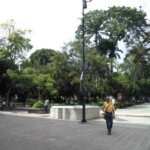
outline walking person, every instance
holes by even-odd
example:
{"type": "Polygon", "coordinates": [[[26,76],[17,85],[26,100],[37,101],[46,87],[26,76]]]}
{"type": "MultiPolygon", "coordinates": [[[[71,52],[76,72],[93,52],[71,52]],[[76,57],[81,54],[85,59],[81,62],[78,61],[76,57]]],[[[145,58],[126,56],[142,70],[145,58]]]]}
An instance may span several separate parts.
{"type": "Polygon", "coordinates": [[[102,107],[103,112],[104,110],[105,116],[106,124],[108,132],[108,135],[111,135],[111,131],[113,126],[113,119],[115,116],[115,110],[114,103],[113,105],[110,99],[110,97],[106,97],[106,101],[104,103],[102,107]]]}
{"type": "Polygon", "coordinates": [[[13,110],[15,110],[15,100],[12,96],[12,98],[10,102],[10,108],[13,110]]]}
{"type": "Polygon", "coordinates": [[[50,100],[46,99],[44,105],[46,114],[47,113],[48,113],[49,101],[50,100]]]}

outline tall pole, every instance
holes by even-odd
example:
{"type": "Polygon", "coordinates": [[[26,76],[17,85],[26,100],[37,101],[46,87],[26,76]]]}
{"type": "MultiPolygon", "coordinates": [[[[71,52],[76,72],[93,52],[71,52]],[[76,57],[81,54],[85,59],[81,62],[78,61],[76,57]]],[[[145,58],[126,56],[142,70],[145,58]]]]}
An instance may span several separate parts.
{"type": "Polygon", "coordinates": [[[85,123],[86,122],[86,118],[85,105],[85,35],[84,20],[84,9],[88,8],[87,7],[87,2],[89,2],[92,0],[86,1],[88,0],[81,0],[83,1],[82,8],[82,45],[83,55],[82,53],[83,57],[82,55],[83,59],[82,57],[83,62],[82,71],[83,78],[81,79],[83,79],[82,82],[82,123],[85,123]]]}
{"type": "Polygon", "coordinates": [[[82,122],[85,123],[86,121],[86,117],[85,114],[86,116],[85,111],[85,37],[83,36],[85,36],[84,21],[84,10],[86,7],[85,8],[86,4],[86,2],[87,1],[83,0],[82,13],[82,62],[83,60],[82,69],[82,73],[83,77],[82,84],[82,122]]]}

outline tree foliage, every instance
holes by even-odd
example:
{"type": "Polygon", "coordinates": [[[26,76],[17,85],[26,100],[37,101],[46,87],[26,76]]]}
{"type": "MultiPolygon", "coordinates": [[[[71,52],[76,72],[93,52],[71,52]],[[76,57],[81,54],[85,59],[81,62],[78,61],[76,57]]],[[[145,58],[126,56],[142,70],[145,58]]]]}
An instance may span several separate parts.
{"type": "MultiPolygon", "coordinates": [[[[150,25],[146,19],[146,13],[141,9],[126,7],[114,7],[116,6],[108,8],[108,10],[96,10],[86,13],[84,17],[85,25],[84,27],[85,33],[85,97],[96,97],[98,96],[102,98],[108,95],[117,96],[118,92],[123,93],[123,96],[130,97],[134,96],[138,99],[142,96],[149,96],[150,86],[150,44],[150,25]],[[120,49],[119,44],[120,41],[125,44],[127,53],[125,57],[124,62],[118,65],[117,61],[124,49],[120,49]]],[[[40,99],[49,98],[54,99],[58,98],[58,101],[63,98],[67,98],[71,99],[71,97],[78,99],[81,103],[82,97],[82,82],[81,78],[83,61],[83,52],[82,37],[83,25],[79,26],[76,32],[76,36],[75,40],[67,43],[59,52],[49,48],[45,49],[39,49],[32,53],[28,59],[25,59],[24,54],[29,51],[32,47],[30,40],[26,35],[30,32],[27,30],[21,30],[15,29],[15,25],[14,20],[1,25],[2,36],[0,39],[0,83],[4,87],[0,86],[0,94],[5,95],[5,94],[9,95],[19,91],[25,91],[28,93],[28,97],[40,99]]]]}

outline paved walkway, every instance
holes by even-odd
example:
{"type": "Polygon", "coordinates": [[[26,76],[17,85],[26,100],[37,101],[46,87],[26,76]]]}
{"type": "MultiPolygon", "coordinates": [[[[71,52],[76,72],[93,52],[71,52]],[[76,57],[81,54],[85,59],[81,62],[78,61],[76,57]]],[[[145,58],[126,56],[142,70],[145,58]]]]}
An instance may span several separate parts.
{"type": "Polygon", "coordinates": [[[118,116],[124,116],[139,117],[145,117],[150,118],[150,103],[144,103],[144,104],[132,106],[124,109],[117,109],[116,114],[118,116]]]}
{"type": "Polygon", "coordinates": [[[103,119],[90,120],[83,124],[79,121],[69,121],[49,119],[49,114],[29,114],[25,111],[16,111],[18,110],[8,112],[4,111],[0,111],[0,134],[1,132],[0,141],[0,150],[47,150],[150,150],[150,104],[146,103],[148,104],[139,105],[125,109],[118,109],[116,112],[116,119],[114,120],[114,124],[112,132],[112,135],[107,135],[105,123],[103,119]],[[135,118],[135,114],[137,115],[135,118]],[[26,116],[28,117],[21,117],[26,116]]]}
{"type": "Polygon", "coordinates": [[[116,113],[116,117],[114,121],[114,122],[123,123],[141,124],[146,125],[150,125],[150,103],[144,103],[144,104],[132,106],[124,109],[117,109],[115,113],[116,113]]]}
{"type": "MultiPolygon", "coordinates": [[[[117,109],[116,112],[116,117],[114,121],[115,122],[125,123],[129,123],[144,124],[150,125],[150,103],[143,103],[145,104],[137,105],[123,109],[117,109]]],[[[25,110],[21,109],[23,110],[18,109],[20,110],[10,111],[0,111],[1,114],[15,115],[22,116],[34,117],[39,118],[44,118],[49,119],[50,115],[48,114],[39,114],[29,113],[25,110]]],[[[101,118],[100,119],[96,119],[93,121],[105,121],[101,118]]],[[[100,113],[102,113],[101,110],[100,113]]]]}

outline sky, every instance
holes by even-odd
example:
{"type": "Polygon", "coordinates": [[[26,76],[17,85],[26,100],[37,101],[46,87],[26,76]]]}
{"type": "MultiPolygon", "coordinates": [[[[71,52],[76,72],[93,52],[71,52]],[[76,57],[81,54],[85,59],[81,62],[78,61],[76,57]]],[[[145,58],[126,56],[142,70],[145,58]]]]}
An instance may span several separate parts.
{"type": "MultiPolygon", "coordinates": [[[[6,22],[11,19],[15,20],[17,28],[24,29],[31,29],[32,33],[30,34],[31,42],[33,48],[29,55],[33,52],[38,49],[46,48],[53,49],[59,52],[64,45],[64,44],[74,40],[75,32],[78,26],[81,22],[82,14],[82,0],[0,0],[0,23],[6,22]]],[[[99,10],[104,10],[109,8],[107,7],[118,6],[126,6],[140,8],[138,7],[142,6],[142,8],[147,14],[148,19],[150,19],[150,0],[93,0],[88,3],[88,8],[84,11],[86,12],[98,9],[99,10]]]]}

